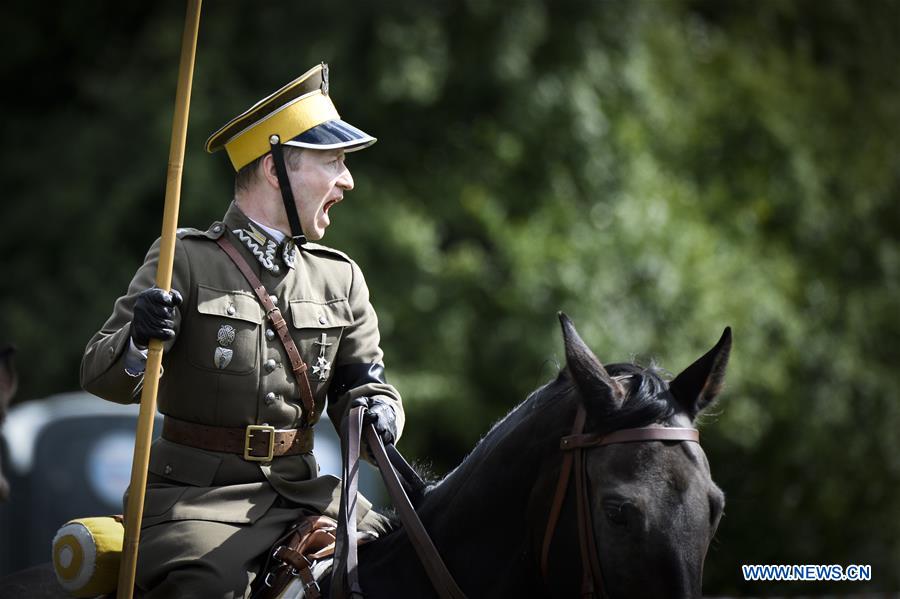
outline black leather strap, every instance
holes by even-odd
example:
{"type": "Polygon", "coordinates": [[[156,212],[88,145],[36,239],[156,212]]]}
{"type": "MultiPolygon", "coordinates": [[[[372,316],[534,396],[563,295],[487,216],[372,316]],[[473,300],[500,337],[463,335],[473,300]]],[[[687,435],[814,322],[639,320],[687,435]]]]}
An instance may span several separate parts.
{"type": "Polygon", "coordinates": [[[416,507],[423,498],[427,487],[427,484],[409,464],[392,443],[384,447],[391,464],[399,476],[400,482],[412,505],[416,507]]]}
{"type": "Polygon", "coordinates": [[[289,221],[292,233],[292,237],[301,237],[304,235],[297,211],[291,186],[283,154],[283,147],[280,141],[272,144],[270,139],[271,150],[278,179],[285,210],[289,221]]]}

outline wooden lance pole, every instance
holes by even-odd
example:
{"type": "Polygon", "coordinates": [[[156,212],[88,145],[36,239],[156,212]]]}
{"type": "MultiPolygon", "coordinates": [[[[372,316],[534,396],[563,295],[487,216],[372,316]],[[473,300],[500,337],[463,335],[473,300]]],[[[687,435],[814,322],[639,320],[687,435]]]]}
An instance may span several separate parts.
{"type": "MultiPolygon", "coordinates": [[[[185,148],[192,80],[198,34],[201,0],[188,0],[185,24],[183,35],[167,174],[165,200],[160,251],[155,285],[169,292],[171,285],[185,148]]],[[[163,352],[163,343],[156,338],[150,341],[143,383],[129,491],[126,509],[125,536],[119,574],[117,599],[131,599],[133,594],[150,450],[156,406],[159,375],[163,352]]]]}

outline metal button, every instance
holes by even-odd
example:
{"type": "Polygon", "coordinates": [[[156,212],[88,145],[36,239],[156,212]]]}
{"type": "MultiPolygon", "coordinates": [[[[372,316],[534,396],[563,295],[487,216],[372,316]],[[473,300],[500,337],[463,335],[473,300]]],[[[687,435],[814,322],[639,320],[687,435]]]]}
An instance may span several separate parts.
{"type": "Polygon", "coordinates": [[[277,365],[277,364],[276,360],[270,358],[265,361],[264,366],[264,367],[267,372],[272,372],[276,369],[277,365]]]}
{"type": "Polygon", "coordinates": [[[270,298],[273,303],[277,305],[279,299],[277,295],[270,295],[270,298]]]}
{"type": "Polygon", "coordinates": [[[236,310],[233,304],[227,307],[226,312],[229,315],[234,315],[236,312],[236,310]]]}
{"type": "Polygon", "coordinates": [[[222,229],[221,225],[216,224],[212,229],[213,232],[215,233],[219,233],[222,229]]]}
{"type": "Polygon", "coordinates": [[[279,265],[275,264],[272,268],[272,273],[276,275],[280,273],[280,269],[279,265]]]}
{"type": "Polygon", "coordinates": [[[320,315],[318,319],[319,324],[321,325],[325,325],[327,322],[327,321],[324,315],[320,315]]]}
{"type": "Polygon", "coordinates": [[[267,405],[270,405],[276,402],[278,396],[273,392],[270,392],[266,394],[264,399],[267,405]]]}
{"type": "Polygon", "coordinates": [[[270,341],[274,339],[275,337],[275,331],[272,329],[267,329],[265,333],[266,339],[270,341]]]}
{"type": "Polygon", "coordinates": [[[171,474],[171,473],[173,470],[172,466],[168,464],[166,464],[164,468],[164,474],[167,475],[171,474]]]}

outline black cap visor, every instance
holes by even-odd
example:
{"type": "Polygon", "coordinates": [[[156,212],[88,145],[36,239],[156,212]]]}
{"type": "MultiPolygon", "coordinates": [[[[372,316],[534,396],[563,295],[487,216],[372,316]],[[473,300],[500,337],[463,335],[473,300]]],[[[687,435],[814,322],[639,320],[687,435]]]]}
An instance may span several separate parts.
{"type": "Polygon", "coordinates": [[[291,140],[283,142],[284,145],[319,150],[344,149],[348,152],[360,150],[369,146],[376,142],[376,139],[357,128],[342,120],[338,119],[322,123],[302,133],[291,140]]]}

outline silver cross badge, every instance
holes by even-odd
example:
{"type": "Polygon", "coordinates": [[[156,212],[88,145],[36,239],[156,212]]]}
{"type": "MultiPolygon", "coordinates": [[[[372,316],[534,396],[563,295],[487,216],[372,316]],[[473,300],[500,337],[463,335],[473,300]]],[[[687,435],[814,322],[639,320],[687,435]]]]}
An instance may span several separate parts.
{"type": "Polygon", "coordinates": [[[322,333],[319,341],[314,342],[315,345],[320,345],[321,348],[315,364],[312,369],[314,375],[318,375],[318,380],[321,382],[327,381],[331,366],[326,357],[326,349],[333,344],[331,343],[327,343],[327,337],[326,333],[322,333]]]}

